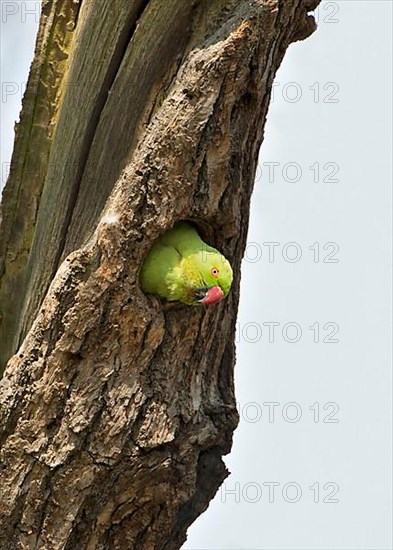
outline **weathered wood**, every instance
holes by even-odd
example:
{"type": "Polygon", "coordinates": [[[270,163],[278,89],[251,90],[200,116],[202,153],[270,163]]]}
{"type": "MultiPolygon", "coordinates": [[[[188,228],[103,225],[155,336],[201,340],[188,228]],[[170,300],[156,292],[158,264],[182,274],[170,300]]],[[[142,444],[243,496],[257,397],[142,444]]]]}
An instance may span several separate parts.
{"type": "Polygon", "coordinates": [[[61,87],[66,71],[66,64],[79,9],[79,1],[67,0],[43,0],[41,17],[34,58],[31,68],[19,123],[15,129],[15,142],[8,181],[2,196],[0,223],[0,376],[6,362],[15,349],[14,340],[24,293],[26,267],[34,233],[38,208],[48,166],[48,162],[61,96],[61,87]]]}
{"type": "MultiPolygon", "coordinates": [[[[68,190],[55,212],[72,207],[70,212],[86,208],[86,223],[68,214],[58,235],[57,261],[65,244],[71,251],[54,277],[45,275],[46,267],[31,265],[36,278],[26,295],[31,303],[33,289],[39,292],[32,311],[39,306],[49,281],[51,286],[17,355],[10,360],[0,387],[0,432],[1,458],[0,545],[9,548],[176,549],[185,541],[187,528],[208,505],[227,473],[221,457],[231,449],[232,434],[238,420],[233,384],[235,326],[239,291],[240,265],[246,242],[249,206],[258,154],[274,75],[290,42],[308,34],[313,27],[306,15],[311,5],[301,1],[247,0],[214,0],[193,2],[189,29],[184,28],[184,0],[155,3],[147,5],[133,35],[136,43],[138,29],[145,25],[137,51],[146,53],[145,36],[153,57],[158,54],[150,37],[172,31],[166,9],[182,15],[179,47],[170,47],[163,37],[158,43],[169,50],[146,76],[147,89],[139,90],[137,114],[132,118],[126,107],[127,81],[131,81],[139,61],[130,42],[112,84],[122,106],[118,114],[111,93],[103,107],[93,135],[89,121],[83,131],[93,137],[88,155],[81,138],[71,134],[86,165],[86,175],[106,170],[102,182],[92,187],[101,206],[89,205],[97,198],[87,192],[89,179],[83,172],[76,191],[68,190]],[[235,280],[229,299],[209,309],[162,303],[142,294],[138,280],[139,267],[152,241],[178,219],[192,219],[233,264],[235,280]],[[113,154],[116,167],[107,167],[117,134],[110,124],[112,116],[119,125],[119,135],[125,140],[113,154]],[[108,194],[109,198],[94,230],[97,216],[108,194]],[[93,231],[88,242],[83,242],[84,234],[93,231]],[[153,82],[154,71],[158,71],[159,79],[153,82]],[[115,174],[125,164],[119,178],[115,174]]],[[[44,258],[47,244],[57,249],[52,235],[46,236],[41,225],[41,245],[36,239],[34,256],[44,258]]],[[[58,154],[70,154],[69,135],[59,124],[58,154]]],[[[77,119],[64,99],[61,116],[77,119]]],[[[77,25],[84,25],[83,8],[77,25]]],[[[73,60],[85,58],[75,50],[73,60]]],[[[100,101],[94,89],[93,105],[100,101]]],[[[97,61],[92,50],[91,65],[97,61]]]]}
{"type": "MultiPolygon", "coordinates": [[[[21,315],[17,338],[19,344],[31,325],[39,306],[58,267],[73,212],[81,216],[78,197],[81,191],[85,201],[81,218],[87,222],[97,207],[101,211],[109,192],[103,198],[103,187],[112,188],[120,173],[120,161],[115,151],[129,145],[119,127],[119,120],[128,122],[132,121],[135,110],[125,106],[117,105],[114,81],[124,72],[120,68],[130,43],[133,43],[136,25],[148,2],[144,0],[133,2],[126,0],[117,0],[113,3],[106,0],[82,3],[80,19],[83,23],[77,29],[70,61],[70,69],[45,183],[37,218],[37,224],[27,269],[27,282],[24,307],[21,315]],[[86,191],[81,182],[93,141],[98,141],[106,152],[105,167],[100,161],[99,156],[95,156],[94,167],[99,168],[99,172],[84,179],[87,184],[88,198],[86,202],[86,191]],[[115,107],[112,112],[118,114],[111,119],[112,133],[117,137],[107,144],[108,133],[103,135],[98,126],[105,114],[105,106],[115,99],[115,107]],[[110,166],[114,174],[107,178],[110,166]],[[58,203],[64,205],[62,209],[57,208],[58,203]],[[78,112],[78,117],[69,115],[78,112]]],[[[82,235],[78,227],[78,237],[82,235]]],[[[130,124],[132,131],[135,124],[130,124]]]]}

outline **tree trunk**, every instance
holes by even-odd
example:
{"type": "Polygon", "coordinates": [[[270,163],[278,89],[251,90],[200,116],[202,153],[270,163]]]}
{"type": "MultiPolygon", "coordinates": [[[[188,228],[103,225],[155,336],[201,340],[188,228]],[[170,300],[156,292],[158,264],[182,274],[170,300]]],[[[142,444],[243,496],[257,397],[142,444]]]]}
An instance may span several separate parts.
{"type": "Polygon", "coordinates": [[[235,326],[239,292],[240,264],[246,242],[250,198],[274,75],[290,42],[309,36],[315,27],[314,19],[306,14],[319,3],[308,0],[134,0],[94,0],[55,0],[44,2],[37,47],[16,139],[11,172],[2,203],[1,250],[3,258],[1,274],[2,360],[10,358],[0,388],[0,439],[1,451],[0,548],[53,549],[176,549],[185,541],[187,528],[206,508],[227,474],[221,455],[228,453],[238,419],[233,384],[235,326]],[[180,219],[194,220],[207,241],[224,252],[234,267],[234,285],[228,300],[209,308],[167,304],[142,294],[138,280],[140,265],[154,239],[180,219]]]}

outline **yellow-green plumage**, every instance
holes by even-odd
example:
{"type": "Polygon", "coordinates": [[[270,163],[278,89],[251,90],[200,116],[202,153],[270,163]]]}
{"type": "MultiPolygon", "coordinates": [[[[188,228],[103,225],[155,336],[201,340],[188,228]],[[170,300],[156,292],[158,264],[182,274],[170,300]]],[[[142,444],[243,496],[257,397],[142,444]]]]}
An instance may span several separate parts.
{"type": "Polygon", "coordinates": [[[173,228],[158,238],[151,248],[143,264],[140,277],[143,292],[154,294],[171,301],[177,300],[190,305],[203,303],[207,304],[215,302],[228,294],[232,283],[232,270],[230,264],[223,255],[214,248],[204,243],[193,225],[186,222],[178,222],[173,228]]]}

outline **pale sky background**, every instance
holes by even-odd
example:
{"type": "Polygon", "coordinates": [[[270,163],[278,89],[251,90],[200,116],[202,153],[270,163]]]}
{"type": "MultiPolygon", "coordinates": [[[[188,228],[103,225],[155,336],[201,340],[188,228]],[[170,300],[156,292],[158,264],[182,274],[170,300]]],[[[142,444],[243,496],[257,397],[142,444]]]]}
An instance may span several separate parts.
{"type": "MultiPolygon", "coordinates": [[[[343,0],[336,2],[324,1],[318,11],[319,29],[308,41],[292,44],[277,75],[273,101],[270,108],[253,199],[247,256],[243,263],[235,387],[242,420],[235,434],[232,453],[225,459],[231,474],[206,512],[192,525],[184,550],[307,550],[391,549],[391,288],[391,125],[392,3],[388,0],[343,0]],[[279,163],[269,177],[268,163],[279,163]]],[[[39,3],[1,1],[1,151],[2,185],[12,150],[14,121],[18,119],[22,91],[33,52],[39,3]],[[12,16],[8,4],[17,8],[12,16]]]]}

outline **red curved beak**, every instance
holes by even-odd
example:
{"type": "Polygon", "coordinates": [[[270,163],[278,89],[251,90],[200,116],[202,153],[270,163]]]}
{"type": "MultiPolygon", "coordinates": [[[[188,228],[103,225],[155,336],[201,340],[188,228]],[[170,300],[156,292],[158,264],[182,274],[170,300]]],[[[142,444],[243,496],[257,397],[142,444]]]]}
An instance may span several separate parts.
{"type": "Polygon", "coordinates": [[[208,289],[205,295],[202,299],[199,300],[199,302],[204,304],[205,305],[209,305],[215,303],[219,301],[224,297],[224,293],[220,287],[219,286],[215,286],[208,289]]]}

